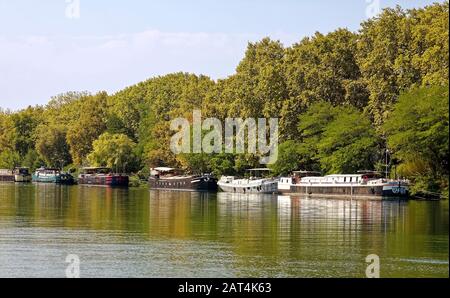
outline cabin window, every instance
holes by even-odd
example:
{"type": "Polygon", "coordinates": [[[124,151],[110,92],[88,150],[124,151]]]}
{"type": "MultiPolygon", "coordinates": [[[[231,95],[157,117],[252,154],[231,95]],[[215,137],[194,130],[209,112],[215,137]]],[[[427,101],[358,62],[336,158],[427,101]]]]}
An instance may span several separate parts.
{"type": "Polygon", "coordinates": [[[350,178],[350,182],[352,182],[353,178],[351,176],[350,178]]]}
{"type": "Polygon", "coordinates": [[[344,177],[344,181],[345,183],[347,178],[345,177],[344,177]]]}

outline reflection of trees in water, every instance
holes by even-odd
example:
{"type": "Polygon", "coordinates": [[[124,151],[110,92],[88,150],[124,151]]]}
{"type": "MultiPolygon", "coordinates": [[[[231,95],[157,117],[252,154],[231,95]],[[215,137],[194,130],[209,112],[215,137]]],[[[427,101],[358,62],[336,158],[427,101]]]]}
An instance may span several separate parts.
{"type": "MultiPolygon", "coordinates": [[[[144,188],[118,189],[102,187],[75,186],[71,187],[50,184],[8,185],[0,184],[0,213],[3,221],[12,221],[19,217],[22,222],[41,227],[64,227],[112,233],[118,237],[115,241],[131,241],[135,238],[143,240],[169,240],[177,249],[189,250],[189,246],[220,245],[230,256],[231,266],[255,269],[265,267],[261,272],[284,272],[288,275],[298,273],[293,267],[312,262],[323,265],[333,261],[334,271],[347,265],[357,266],[354,260],[375,252],[383,258],[391,255],[418,256],[440,249],[444,255],[449,245],[444,243],[437,248],[424,240],[434,236],[448,235],[448,202],[411,202],[327,199],[249,194],[150,191],[144,188]],[[296,261],[298,265],[287,264],[296,261]]],[[[258,276],[257,270],[245,273],[258,276]]]]}
{"type": "Polygon", "coordinates": [[[215,238],[216,234],[215,228],[216,222],[216,212],[215,201],[216,195],[211,193],[184,192],[180,191],[150,191],[149,198],[150,203],[149,208],[149,228],[148,232],[149,236],[154,237],[160,236],[167,237],[173,237],[181,239],[192,238],[208,239],[215,238]]]}

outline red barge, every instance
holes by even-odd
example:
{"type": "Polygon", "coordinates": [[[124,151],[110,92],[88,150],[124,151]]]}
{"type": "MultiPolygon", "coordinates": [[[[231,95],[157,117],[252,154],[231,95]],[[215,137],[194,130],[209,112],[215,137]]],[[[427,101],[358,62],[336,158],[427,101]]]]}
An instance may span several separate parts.
{"type": "Polygon", "coordinates": [[[116,187],[129,187],[129,176],[122,174],[113,173],[112,169],[108,168],[100,167],[91,167],[89,168],[83,168],[78,178],[78,184],[83,185],[94,185],[116,187]]]}

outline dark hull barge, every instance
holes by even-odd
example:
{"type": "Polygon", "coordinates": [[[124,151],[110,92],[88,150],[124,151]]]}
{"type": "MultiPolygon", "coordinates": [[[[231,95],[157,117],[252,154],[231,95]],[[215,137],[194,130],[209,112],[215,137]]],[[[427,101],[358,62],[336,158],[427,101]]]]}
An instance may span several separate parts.
{"type": "Polygon", "coordinates": [[[149,179],[149,186],[151,189],[168,190],[176,190],[199,191],[218,191],[217,179],[212,176],[208,174],[198,175],[185,176],[177,175],[176,170],[171,168],[157,168],[152,170],[152,174],[149,179]]]}

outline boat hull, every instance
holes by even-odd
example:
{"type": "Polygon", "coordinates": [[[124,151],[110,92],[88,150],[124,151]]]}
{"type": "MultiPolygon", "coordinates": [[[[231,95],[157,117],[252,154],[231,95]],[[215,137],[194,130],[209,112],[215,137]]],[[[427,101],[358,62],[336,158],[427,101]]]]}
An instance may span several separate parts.
{"type": "Polygon", "coordinates": [[[78,184],[81,185],[94,185],[98,186],[121,187],[128,187],[129,185],[129,177],[125,175],[94,175],[90,176],[80,176],[78,179],[78,184]]]}
{"type": "Polygon", "coordinates": [[[75,181],[73,177],[69,176],[64,176],[66,175],[60,176],[62,175],[53,176],[41,177],[35,176],[33,175],[32,181],[38,183],[52,183],[64,185],[71,185],[75,184],[75,181]]]}
{"type": "Polygon", "coordinates": [[[28,183],[32,181],[32,176],[30,175],[15,175],[14,180],[16,181],[14,182],[23,183],[28,183]]]}
{"type": "Polygon", "coordinates": [[[149,177],[149,185],[151,189],[168,190],[177,190],[200,191],[218,191],[217,179],[211,177],[201,176],[195,176],[191,177],[169,178],[166,179],[164,178],[149,177]]]}
{"type": "Polygon", "coordinates": [[[258,182],[254,183],[250,182],[247,184],[240,184],[231,182],[229,183],[220,181],[218,184],[220,188],[223,192],[236,193],[241,193],[246,194],[244,193],[255,194],[272,194],[278,192],[278,181],[267,181],[258,183],[258,182]]]}
{"type": "Polygon", "coordinates": [[[15,182],[15,178],[14,175],[0,175],[0,182],[15,182]]]}
{"type": "Polygon", "coordinates": [[[362,186],[308,186],[292,185],[290,191],[283,191],[282,193],[290,193],[310,195],[337,196],[343,196],[380,197],[408,197],[409,195],[408,188],[404,186],[382,185],[378,185],[370,186],[366,185],[362,186]]]}

